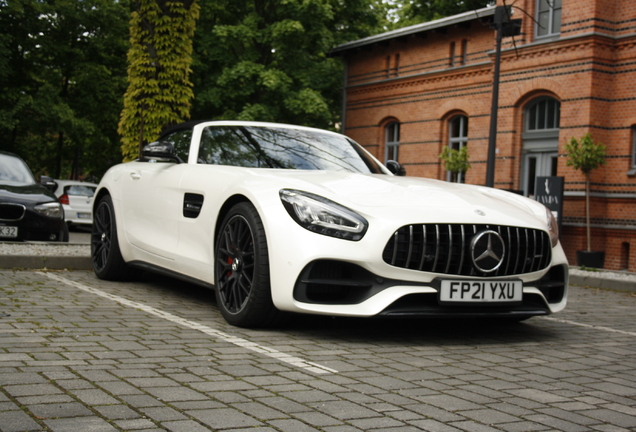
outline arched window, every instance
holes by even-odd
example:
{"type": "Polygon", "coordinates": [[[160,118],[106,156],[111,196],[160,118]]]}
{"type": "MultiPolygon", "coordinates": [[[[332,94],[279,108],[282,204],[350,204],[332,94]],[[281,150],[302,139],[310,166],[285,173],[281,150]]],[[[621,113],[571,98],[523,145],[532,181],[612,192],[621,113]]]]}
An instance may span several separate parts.
{"type": "Polygon", "coordinates": [[[560,102],[554,98],[543,96],[534,99],[525,107],[524,114],[523,150],[521,186],[526,196],[534,196],[536,177],[557,176],[558,158],[558,145],[560,121],[560,102]]]}
{"type": "Polygon", "coordinates": [[[399,155],[400,133],[400,123],[395,121],[388,124],[385,128],[385,162],[391,160],[398,161],[399,155]]]}
{"type": "Polygon", "coordinates": [[[560,104],[556,99],[549,97],[536,98],[526,109],[525,124],[525,131],[528,132],[544,130],[548,129],[555,130],[559,130],[560,114],[560,104]]]}
{"type": "MultiPolygon", "coordinates": [[[[456,150],[460,150],[467,145],[468,137],[468,117],[464,115],[456,115],[449,120],[449,131],[448,148],[456,150]]],[[[452,173],[451,171],[447,171],[447,181],[462,183],[465,183],[465,173],[452,173]]]]}

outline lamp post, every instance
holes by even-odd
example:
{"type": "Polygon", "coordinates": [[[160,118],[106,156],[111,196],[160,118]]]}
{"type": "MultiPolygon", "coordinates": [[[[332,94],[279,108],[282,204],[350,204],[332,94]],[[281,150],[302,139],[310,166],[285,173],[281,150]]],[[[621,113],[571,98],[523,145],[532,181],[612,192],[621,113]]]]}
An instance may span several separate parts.
{"type": "Polygon", "coordinates": [[[496,29],[496,46],[494,68],[492,98],[490,124],[487,159],[486,186],[490,187],[494,187],[494,183],[496,152],[496,144],[498,105],[501,50],[501,41],[504,36],[515,36],[520,34],[521,19],[511,20],[511,8],[508,6],[496,6],[492,28],[496,29]]]}

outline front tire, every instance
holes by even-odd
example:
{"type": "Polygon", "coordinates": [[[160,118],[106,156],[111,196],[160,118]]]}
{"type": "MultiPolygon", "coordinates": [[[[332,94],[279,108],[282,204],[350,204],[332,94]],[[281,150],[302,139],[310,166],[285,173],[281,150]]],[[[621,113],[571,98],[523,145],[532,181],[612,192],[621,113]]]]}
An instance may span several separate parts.
{"type": "Polygon", "coordinates": [[[106,280],[120,280],[125,278],[128,268],[121,254],[118,242],[117,229],[114,208],[112,199],[109,195],[105,195],[100,200],[95,209],[93,225],[91,235],[91,258],[93,269],[98,278],[106,280]]]}
{"type": "Polygon", "coordinates": [[[243,202],[232,207],[225,217],[218,235],[215,247],[215,283],[217,304],[221,313],[227,322],[238,327],[262,327],[274,322],[279,314],[272,301],[271,293],[267,241],[262,222],[255,208],[251,204],[243,202]]]}

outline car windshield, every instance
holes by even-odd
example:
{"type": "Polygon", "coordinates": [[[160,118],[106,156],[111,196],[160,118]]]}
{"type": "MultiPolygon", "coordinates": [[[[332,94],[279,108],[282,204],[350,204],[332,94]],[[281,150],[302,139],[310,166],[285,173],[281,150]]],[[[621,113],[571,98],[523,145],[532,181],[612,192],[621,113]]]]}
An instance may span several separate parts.
{"type": "Polygon", "coordinates": [[[10,155],[0,154],[0,184],[13,185],[18,186],[35,184],[36,182],[28,166],[20,159],[10,155]]]}
{"type": "Polygon", "coordinates": [[[356,143],[343,136],[303,129],[245,126],[210,126],[203,130],[199,152],[199,163],[248,167],[257,167],[314,170],[332,170],[365,173],[384,173],[380,165],[356,143]]]}

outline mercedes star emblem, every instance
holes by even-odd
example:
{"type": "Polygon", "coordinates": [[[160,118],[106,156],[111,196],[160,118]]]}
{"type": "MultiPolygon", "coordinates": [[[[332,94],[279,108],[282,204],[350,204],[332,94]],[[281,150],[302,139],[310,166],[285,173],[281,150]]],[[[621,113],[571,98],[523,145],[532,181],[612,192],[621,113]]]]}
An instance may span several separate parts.
{"type": "Polygon", "coordinates": [[[500,234],[492,230],[486,230],[479,233],[472,239],[471,246],[471,254],[473,263],[478,270],[485,273],[489,273],[495,271],[502,265],[505,254],[505,244],[500,234]]]}

